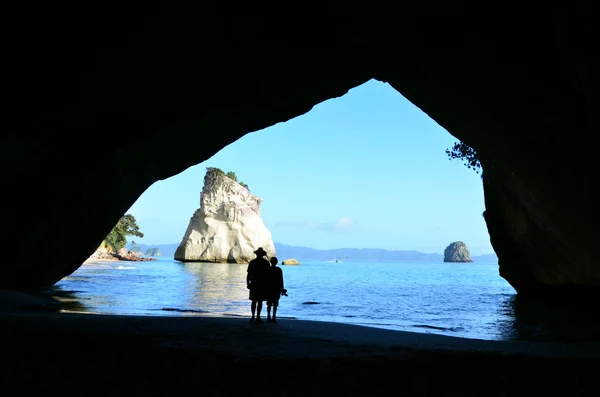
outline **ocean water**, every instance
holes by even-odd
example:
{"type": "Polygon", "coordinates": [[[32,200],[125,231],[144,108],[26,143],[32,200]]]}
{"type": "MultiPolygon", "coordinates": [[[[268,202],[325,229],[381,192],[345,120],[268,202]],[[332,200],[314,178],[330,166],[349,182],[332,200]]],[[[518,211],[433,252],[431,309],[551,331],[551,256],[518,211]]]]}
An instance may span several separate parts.
{"type": "MultiPolygon", "coordinates": [[[[498,275],[498,265],[494,263],[402,263],[358,261],[331,262],[307,260],[296,266],[282,266],[288,296],[281,296],[278,317],[355,324],[381,328],[492,340],[570,339],[564,333],[564,329],[573,329],[573,318],[563,318],[559,321],[550,321],[546,318],[529,321],[520,319],[515,290],[498,275]]],[[[65,303],[67,310],[80,312],[125,315],[169,316],[250,316],[250,303],[245,283],[247,265],[211,263],[182,263],[160,256],[156,262],[103,262],[83,266],[47,291],[65,303]]],[[[591,327],[589,321],[583,321],[581,326],[595,336],[599,327],[591,327]]]]}

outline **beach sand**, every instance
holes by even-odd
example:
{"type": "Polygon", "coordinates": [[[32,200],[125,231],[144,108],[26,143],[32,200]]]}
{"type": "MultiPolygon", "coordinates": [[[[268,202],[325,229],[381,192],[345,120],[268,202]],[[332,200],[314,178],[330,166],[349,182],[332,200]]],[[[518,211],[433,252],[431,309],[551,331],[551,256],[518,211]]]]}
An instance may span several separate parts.
{"type": "Polygon", "coordinates": [[[328,396],[459,396],[498,396],[599,395],[597,375],[600,358],[600,347],[594,344],[561,344],[485,341],[388,330],[334,323],[282,319],[277,323],[252,324],[245,318],[199,316],[187,317],[146,317],[56,313],[51,311],[52,302],[25,294],[0,291],[2,358],[2,396],[36,395],[91,396],[328,396]]]}

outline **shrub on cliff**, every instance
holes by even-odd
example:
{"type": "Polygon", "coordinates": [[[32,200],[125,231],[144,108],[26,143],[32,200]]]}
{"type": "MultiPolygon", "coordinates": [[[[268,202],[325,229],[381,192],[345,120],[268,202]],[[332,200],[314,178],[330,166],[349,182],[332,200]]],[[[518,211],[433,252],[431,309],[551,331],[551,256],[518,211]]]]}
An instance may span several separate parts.
{"type": "Polygon", "coordinates": [[[207,167],[207,172],[213,171],[214,172],[219,176],[226,176],[231,179],[237,182],[249,191],[250,190],[248,185],[242,181],[238,181],[237,176],[234,171],[229,171],[225,173],[224,171],[219,168],[215,167],[207,167]]]}
{"type": "Polygon", "coordinates": [[[105,244],[111,246],[114,251],[118,251],[126,246],[126,238],[130,235],[138,237],[143,238],[144,234],[140,231],[134,216],[130,214],[125,214],[118,222],[105,239],[105,244]]]}
{"type": "Polygon", "coordinates": [[[446,149],[446,154],[449,156],[450,160],[456,160],[454,159],[462,160],[465,165],[470,169],[472,169],[479,174],[481,170],[481,166],[480,159],[478,153],[474,149],[462,142],[456,142],[451,149],[446,149]]]}
{"type": "Polygon", "coordinates": [[[225,172],[219,168],[215,167],[207,167],[207,172],[212,171],[213,171],[218,175],[225,175],[225,172]]]}

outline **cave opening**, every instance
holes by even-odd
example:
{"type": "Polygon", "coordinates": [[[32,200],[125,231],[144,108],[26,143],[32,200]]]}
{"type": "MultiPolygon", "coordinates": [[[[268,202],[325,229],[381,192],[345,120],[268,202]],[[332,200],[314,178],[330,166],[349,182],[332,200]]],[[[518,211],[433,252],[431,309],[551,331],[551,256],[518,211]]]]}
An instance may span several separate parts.
{"type": "MultiPolygon", "coordinates": [[[[125,312],[139,306],[149,315],[205,315],[226,289],[240,291],[239,310],[248,316],[249,306],[243,284],[244,266],[208,263],[172,264],[160,262],[98,264],[77,269],[121,216],[142,196],[163,186],[174,197],[183,190],[168,189],[170,183],[229,144],[269,133],[265,127],[302,115],[317,103],[341,95],[374,77],[389,83],[446,129],[479,152],[485,165],[484,193],[490,238],[500,259],[499,269],[521,297],[554,298],[550,308],[522,305],[509,294],[479,290],[478,300],[466,299],[475,290],[465,277],[445,277],[440,267],[399,280],[397,270],[373,265],[369,270],[350,260],[285,268],[290,294],[282,300],[281,317],[348,306],[340,321],[370,320],[381,328],[391,323],[384,313],[390,306],[404,308],[406,330],[473,335],[472,329],[429,321],[428,314],[486,326],[494,337],[569,342],[575,339],[566,334],[547,334],[547,320],[559,313],[559,304],[568,300],[575,303],[561,322],[578,341],[598,339],[597,325],[586,327],[570,316],[585,304],[596,308],[600,275],[596,257],[598,210],[596,147],[596,47],[592,8],[554,4],[486,9],[465,4],[415,4],[398,12],[380,7],[302,7],[277,15],[271,8],[204,7],[202,15],[165,9],[97,9],[73,19],[73,12],[12,12],[7,31],[5,98],[3,176],[5,262],[1,283],[5,311],[19,306],[21,292],[54,285],[56,294],[71,302],[73,310],[90,312],[95,301],[125,312]],[[339,293],[344,299],[316,298],[305,289],[294,290],[294,277],[310,271],[316,292],[339,293]],[[475,309],[497,297],[506,301],[490,312],[509,321],[491,323],[475,309]],[[313,281],[324,279],[317,271],[330,271],[340,282],[335,289],[313,281]],[[533,309],[541,319],[530,327],[519,313],[533,309]],[[368,288],[377,302],[357,301],[360,286],[368,288]],[[449,281],[462,295],[443,295],[440,283],[449,281]],[[439,300],[449,302],[460,311],[440,310],[439,300]],[[421,300],[409,299],[420,282],[431,287],[418,289],[421,300]],[[359,305],[368,306],[368,313],[356,313],[359,305]]],[[[7,312],[3,323],[7,388],[33,394],[51,387],[66,395],[84,390],[100,395],[163,389],[179,395],[193,390],[216,394],[262,393],[247,386],[264,374],[264,366],[256,366],[253,332],[268,338],[279,332],[255,332],[245,320],[116,318],[112,316],[14,315],[7,312]]],[[[350,360],[337,360],[338,347],[354,327],[334,325],[344,331],[331,341],[292,338],[284,320],[276,357],[266,360],[282,390],[298,394],[365,390],[375,396],[399,389],[409,394],[491,390],[500,393],[547,390],[585,393],[595,388],[594,344],[482,343],[455,339],[457,350],[437,354],[440,338],[411,337],[394,346],[351,345],[350,360]]],[[[393,247],[419,237],[419,227],[408,228],[410,236],[398,233],[410,215],[439,215],[439,201],[414,189],[394,190],[403,179],[385,180],[373,189],[371,173],[351,194],[338,193],[331,202],[319,197],[328,217],[308,219],[293,202],[305,193],[304,182],[288,172],[279,180],[297,182],[285,191],[290,217],[277,219],[273,197],[243,165],[215,164],[234,172],[264,199],[264,219],[276,239],[293,244],[306,231],[305,244],[335,248],[332,223],[347,241],[366,224],[346,207],[351,202],[367,219],[388,220],[397,228],[386,234],[381,228],[354,238],[364,247],[393,247]],[[412,213],[393,219],[408,190],[414,198],[412,213]]],[[[266,153],[278,161],[262,174],[295,161],[305,166],[303,175],[323,193],[333,184],[345,185],[339,173],[322,174],[337,165],[344,169],[340,147],[356,138],[341,134],[327,156],[338,162],[319,167],[318,151],[299,159],[300,145],[266,153]]],[[[197,203],[204,168],[192,182],[193,203],[181,225],[172,225],[178,241],[197,203]]],[[[166,231],[169,225],[137,213],[149,244],[153,227],[166,231]]],[[[388,139],[376,159],[408,160],[388,139]]],[[[367,152],[380,130],[367,130],[370,140],[357,140],[367,152]]],[[[413,175],[423,170],[423,158],[406,162],[413,175]]],[[[149,206],[148,213],[162,214],[159,201],[149,206]]],[[[476,254],[474,242],[462,235],[471,250],[476,254]]],[[[456,173],[469,171],[455,162],[456,173]]],[[[454,184],[456,197],[466,192],[454,184]]],[[[318,200],[313,193],[302,204],[318,200]]],[[[47,310],[45,305],[25,309],[47,310]]]]}
{"type": "MultiPolygon", "coordinates": [[[[173,260],[173,254],[182,241],[194,212],[199,209],[204,177],[209,167],[222,169],[260,198],[260,218],[271,234],[279,260],[299,259],[300,267],[283,266],[295,310],[282,309],[282,316],[371,324],[382,327],[472,336],[493,324],[497,335],[482,335],[489,338],[504,337],[512,319],[505,309],[512,304],[514,289],[498,275],[497,263],[483,217],[484,201],[480,175],[444,153],[457,141],[448,132],[386,83],[370,80],[341,97],[322,102],[304,115],[246,135],[227,146],[209,159],[165,180],[157,181],[145,191],[127,212],[135,216],[144,238],[129,236],[127,248],[144,254],[155,248],[160,251],[157,262],[135,262],[117,267],[120,283],[112,282],[106,291],[94,291],[104,296],[101,304],[88,310],[122,314],[187,314],[216,313],[239,316],[248,312],[247,290],[244,285],[246,265],[173,260]],[[444,248],[454,241],[465,241],[475,263],[442,264],[444,248]],[[391,309],[393,302],[409,301],[404,313],[391,309]],[[444,305],[460,319],[459,323],[449,322],[444,305]],[[310,281],[301,275],[311,262],[319,263],[310,270],[310,281]],[[322,290],[346,291],[335,298],[322,290]],[[381,295],[390,296],[382,308],[378,308],[381,295]],[[326,284],[333,273],[338,283],[334,286],[326,284]],[[368,314],[372,310],[385,312],[378,317],[368,314]],[[487,304],[475,307],[482,295],[487,304]],[[145,290],[161,290],[160,297],[145,290]],[[131,277],[139,281],[132,284],[125,281],[131,277]],[[384,268],[396,262],[396,270],[384,268]],[[369,271],[360,268],[362,263],[369,267],[369,271]]],[[[96,275],[114,272],[115,266],[87,264],[55,285],[60,290],[78,289],[78,282],[88,282],[96,275]]]]}

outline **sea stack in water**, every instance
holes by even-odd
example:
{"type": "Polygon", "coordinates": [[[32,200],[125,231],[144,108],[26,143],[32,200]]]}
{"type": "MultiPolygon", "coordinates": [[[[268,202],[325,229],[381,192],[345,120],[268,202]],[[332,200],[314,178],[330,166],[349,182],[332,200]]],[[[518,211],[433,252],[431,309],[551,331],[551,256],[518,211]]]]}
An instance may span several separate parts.
{"type": "Polygon", "coordinates": [[[145,253],[145,256],[155,257],[156,256],[161,256],[161,253],[159,248],[155,247],[153,248],[148,248],[145,253]]]}
{"type": "Polygon", "coordinates": [[[465,243],[461,241],[457,241],[450,244],[444,251],[444,262],[474,262],[471,258],[467,247],[465,243]]]}
{"type": "Polygon", "coordinates": [[[262,247],[270,257],[275,255],[275,250],[270,231],[266,227],[260,217],[260,206],[262,199],[251,194],[246,185],[238,183],[233,173],[228,173],[231,177],[227,176],[223,171],[217,168],[208,168],[204,180],[204,186],[200,196],[200,207],[193,215],[183,239],[174,255],[174,259],[180,261],[222,262],[233,263],[247,263],[257,256],[253,253],[258,247],[262,247]]]}

